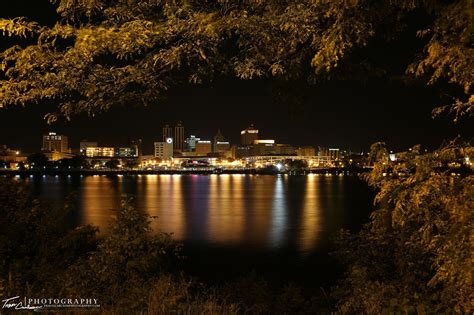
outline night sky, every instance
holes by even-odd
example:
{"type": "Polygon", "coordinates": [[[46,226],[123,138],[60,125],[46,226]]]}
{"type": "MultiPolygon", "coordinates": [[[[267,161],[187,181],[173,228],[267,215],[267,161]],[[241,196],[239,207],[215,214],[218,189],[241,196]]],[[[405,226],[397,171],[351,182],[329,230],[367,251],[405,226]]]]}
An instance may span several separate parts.
{"type": "MultiPolygon", "coordinates": [[[[219,129],[225,137],[233,143],[239,143],[240,130],[252,123],[260,130],[261,138],[274,139],[279,143],[288,143],[296,145],[315,145],[337,147],[355,150],[366,150],[374,141],[384,141],[394,150],[402,150],[419,143],[431,149],[439,147],[444,140],[449,140],[460,134],[468,140],[474,136],[474,126],[466,120],[456,124],[448,117],[432,119],[430,110],[446,101],[435,88],[429,88],[421,83],[405,84],[393,78],[402,74],[407,62],[407,46],[414,42],[411,34],[401,43],[385,43],[374,48],[384,63],[388,63],[390,70],[385,78],[371,79],[365,84],[358,82],[333,82],[310,87],[290,84],[293,93],[305,100],[299,105],[284,100],[277,96],[279,90],[275,82],[268,80],[243,81],[231,78],[222,78],[202,86],[183,86],[170,91],[163,100],[149,107],[116,108],[92,118],[82,115],[74,117],[70,122],[62,121],[48,126],[43,119],[44,114],[55,109],[52,104],[33,104],[24,108],[12,106],[0,111],[0,144],[32,152],[41,149],[41,135],[48,131],[55,131],[69,136],[71,148],[78,147],[81,139],[96,140],[101,145],[125,145],[132,139],[143,139],[144,153],[151,153],[152,142],[161,139],[161,128],[166,123],[173,124],[179,120],[183,120],[186,135],[193,134],[209,141],[219,129]]],[[[51,24],[56,18],[54,8],[45,0],[5,1],[13,4],[0,5],[0,17],[28,16],[42,23],[51,24]]],[[[12,39],[0,36],[0,51],[12,44],[12,39]]]]}

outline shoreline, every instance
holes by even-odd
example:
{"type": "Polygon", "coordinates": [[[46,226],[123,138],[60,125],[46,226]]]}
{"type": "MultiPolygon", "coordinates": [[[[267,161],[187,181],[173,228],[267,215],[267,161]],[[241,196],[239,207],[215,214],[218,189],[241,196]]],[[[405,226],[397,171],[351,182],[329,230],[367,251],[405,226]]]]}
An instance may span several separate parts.
{"type": "Polygon", "coordinates": [[[167,170],[83,170],[74,169],[68,170],[0,170],[0,175],[84,175],[171,175],[175,174],[180,175],[200,175],[223,174],[263,175],[276,175],[280,174],[295,175],[322,174],[326,174],[337,175],[341,174],[345,175],[365,173],[370,171],[370,168],[329,168],[325,169],[318,169],[280,172],[264,169],[243,169],[233,170],[211,169],[189,169],[167,170]]]}

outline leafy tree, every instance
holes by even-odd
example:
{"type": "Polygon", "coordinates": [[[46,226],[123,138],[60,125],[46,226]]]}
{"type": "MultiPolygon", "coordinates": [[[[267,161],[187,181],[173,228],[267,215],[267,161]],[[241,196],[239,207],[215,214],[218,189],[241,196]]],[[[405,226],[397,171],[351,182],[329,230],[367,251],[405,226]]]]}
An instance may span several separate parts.
{"type": "Polygon", "coordinates": [[[126,167],[131,169],[136,168],[139,166],[139,163],[137,159],[130,159],[126,161],[125,164],[126,167]]]}
{"type": "Polygon", "coordinates": [[[70,159],[70,166],[73,168],[79,169],[80,168],[86,168],[90,165],[89,164],[84,156],[82,156],[78,155],[80,156],[75,156],[70,159]]]}
{"type": "Polygon", "coordinates": [[[391,162],[386,159],[386,148],[380,143],[372,146],[371,156],[378,157],[373,171],[366,176],[368,183],[379,190],[375,202],[378,208],[372,213],[371,221],[359,234],[353,235],[343,232],[339,240],[341,247],[338,253],[348,268],[347,276],[334,293],[339,301],[339,312],[344,313],[360,313],[379,314],[388,311],[410,313],[472,313],[472,301],[474,294],[472,283],[472,254],[474,250],[472,240],[472,233],[474,225],[474,202],[472,169],[462,175],[455,175],[460,169],[452,170],[441,168],[444,163],[453,165],[453,161],[467,161],[473,158],[474,150],[471,146],[453,143],[432,153],[420,154],[418,145],[405,153],[399,155],[399,161],[391,162]]]}
{"type": "MultiPolygon", "coordinates": [[[[25,104],[45,99],[55,100],[59,105],[59,112],[69,118],[75,113],[85,112],[91,115],[114,106],[136,103],[148,104],[157,100],[166,89],[187,82],[199,83],[223,74],[248,79],[265,76],[292,80],[301,79],[315,82],[328,79],[353,77],[359,73],[381,74],[385,71],[374,66],[366,56],[371,51],[366,48],[375,42],[397,38],[415,13],[427,20],[418,31],[422,49],[414,53],[413,62],[407,68],[408,74],[425,79],[431,85],[442,78],[462,89],[449,109],[459,115],[473,112],[474,98],[472,91],[474,50],[473,46],[472,1],[466,0],[449,2],[438,0],[404,1],[373,1],[365,0],[343,1],[287,1],[254,0],[250,1],[143,0],[119,1],[94,0],[88,1],[64,0],[52,0],[62,20],[50,28],[21,18],[0,20],[0,30],[10,36],[33,36],[37,43],[24,47],[14,46],[0,54],[0,69],[5,73],[5,79],[0,80],[0,107],[16,104],[25,104]]],[[[58,112],[48,115],[49,122],[57,119],[58,112]]]]}
{"type": "Polygon", "coordinates": [[[66,282],[67,291],[73,294],[98,297],[104,309],[141,310],[146,309],[149,293],[165,272],[170,270],[172,263],[179,257],[179,246],[171,239],[170,235],[162,233],[153,236],[148,216],[134,208],[128,200],[124,200],[111,227],[109,234],[102,240],[96,250],[90,254],[87,258],[77,261],[69,271],[66,282]],[[91,278],[90,270],[94,270],[94,274],[91,278]]]}
{"type": "Polygon", "coordinates": [[[289,171],[300,171],[306,169],[308,166],[307,162],[302,160],[290,160],[288,161],[287,162],[287,167],[289,171]]]}
{"type": "Polygon", "coordinates": [[[42,153],[33,153],[27,157],[27,162],[34,168],[39,168],[47,165],[48,163],[48,158],[42,153]]]}
{"type": "Polygon", "coordinates": [[[97,167],[102,165],[102,162],[99,160],[92,160],[90,163],[90,164],[92,168],[97,167]]]}
{"type": "Polygon", "coordinates": [[[67,225],[66,216],[69,210],[69,204],[60,209],[53,208],[32,197],[27,186],[9,178],[0,178],[0,231],[0,282],[6,289],[5,294],[17,295],[41,292],[48,293],[57,293],[66,268],[74,263],[78,258],[83,256],[95,247],[96,240],[95,235],[96,229],[86,225],[73,230],[67,225]]]}
{"type": "Polygon", "coordinates": [[[112,159],[108,161],[105,164],[106,167],[112,169],[117,169],[120,164],[120,161],[116,159],[112,159]]]}

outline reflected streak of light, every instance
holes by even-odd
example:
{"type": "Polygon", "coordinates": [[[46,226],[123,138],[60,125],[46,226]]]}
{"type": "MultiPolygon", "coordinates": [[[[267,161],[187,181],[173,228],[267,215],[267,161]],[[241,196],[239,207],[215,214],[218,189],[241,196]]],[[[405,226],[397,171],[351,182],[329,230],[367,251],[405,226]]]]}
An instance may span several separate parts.
{"type": "Polygon", "coordinates": [[[322,207],[320,201],[317,190],[317,177],[310,176],[312,177],[306,177],[305,199],[303,209],[300,232],[300,239],[299,244],[301,252],[307,253],[316,247],[322,231],[321,218],[322,207]]]}
{"type": "Polygon", "coordinates": [[[154,232],[161,232],[172,233],[175,240],[183,240],[185,237],[185,231],[186,221],[184,208],[183,195],[181,189],[182,176],[158,175],[146,175],[147,182],[144,196],[146,207],[146,211],[153,217],[151,226],[154,232]]]}
{"type": "Polygon", "coordinates": [[[286,199],[284,187],[283,178],[278,176],[275,180],[275,186],[273,194],[272,216],[270,236],[270,245],[275,248],[281,247],[284,237],[285,227],[287,223],[287,218],[286,199]]]}
{"type": "Polygon", "coordinates": [[[239,176],[229,175],[210,175],[209,205],[209,224],[208,226],[209,236],[212,241],[218,243],[237,243],[242,240],[244,232],[244,209],[242,189],[242,184],[243,178],[239,176]]]}
{"type": "Polygon", "coordinates": [[[267,196],[273,196],[274,190],[274,182],[276,178],[269,176],[257,176],[249,183],[251,184],[250,189],[252,190],[253,202],[251,207],[250,220],[250,228],[249,235],[254,243],[260,245],[268,243],[269,232],[271,228],[270,224],[272,217],[271,208],[272,210],[272,199],[267,196]]]}
{"type": "Polygon", "coordinates": [[[120,203],[116,197],[122,195],[114,187],[111,179],[104,177],[88,177],[90,176],[84,178],[82,186],[83,192],[83,204],[84,214],[80,224],[90,224],[99,227],[101,232],[107,231],[110,223],[116,214],[115,211],[119,209],[120,203]]]}

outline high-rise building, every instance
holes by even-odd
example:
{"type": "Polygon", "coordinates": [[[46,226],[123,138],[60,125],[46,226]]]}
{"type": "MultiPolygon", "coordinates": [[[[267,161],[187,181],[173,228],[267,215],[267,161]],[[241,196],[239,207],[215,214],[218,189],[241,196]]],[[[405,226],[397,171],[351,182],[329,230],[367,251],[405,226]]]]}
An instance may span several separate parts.
{"type": "Polygon", "coordinates": [[[54,132],[49,132],[48,135],[43,135],[43,139],[42,150],[44,151],[65,153],[69,152],[68,145],[68,140],[67,136],[62,135],[58,135],[54,132]]]}
{"type": "Polygon", "coordinates": [[[185,141],[186,147],[185,145],[186,151],[190,152],[195,151],[196,143],[201,139],[196,137],[195,135],[190,135],[185,141]]]}
{"type": "Polygon", "coordinates": [[[163,128],[162,135],[162,141],[165,142],[167,138],[173,138],[172,129],[167,123],[163,128]]]}
{"type": "Polygon", "coordinates": [[[251,155],[257,156],[262,155],[268,155],[275,154],[275,140],[271,139],[266,139],[268,140],[254,140],[253,144],[251,147],[251,152],[250,150],[251,155]]]}
{"type": "Polygon", "coordinates": [[[230,143],[227,141],[219,141],[215,143],[214,144],[214,148],[213,152],[218,153],[223,153],[229,150],[230,150],[230,143]]]}
{"type": "Polygon", "coordinates": [[[195,151],[196,155],[206,156],[207,155],[210,153],[212,153],[212,145],[211,141],[207,140],[201,140],[196,143],[195,151]]]}
{"type": "Polygon", "coordinates": [[[85,155],[87,147],[96,147],[98,146],[98,142],[95,141],[81,140],[79,150],[80,148],[80,153],[85,155]]]}
{"type": "Polygon", "coordinates": [[[318,149],[318,156],[323,157],[328,157],[329,155],[329,151],[327,147],[325,147],[319,146],[318,149]]]}
{"type": "Polygon", "coordinates": [[[281,155],[294,155],[296,152],[296,148],[289,144],[275,144],[275,153],[281,155]]]}
{"type": "Polygon", "coordinates": [[[250,125],[249,127],[241,131],[241,144],[244,145],[251,145],[256,140],[258,140],[258,133],[259,133],[258,129],[255,128],[254,125],[250,125]]]}
{"type": "Polygon", "coordinates": [[[173,139],[174,143],[174,147],[173,145],[175,151],[183,151],[184,147],[184,127],[181,121],[178,121],[177,125],[174,128],[174,135],[173,139]]]}
{"type": "MultiPolygon", "coordinates": [[[[130,148],[134,149],[135,153],[135,156],[140,157],[142,156],[142,140],[140,139],[136,139],[138,140],[132,140],[130,143],[130,148]]],[[[131,151],[132,152],[133,154],[133,151],[131,151]]]]}
{"type": "Polygon", "coordinates": [[[314,156],[316,155],[316,151],[314,147],[308,146],[303,146],[305,147],[300,147],[296,150],[296,154],[299,156],[314,156]]]}
{"type": "Polygon", "coordinates": [[[329,155],[332,160],[339,160],[341,158],[340,149],[338,148],[329,148],[329,155]]]}
{"type": "Polygon", "coordinates": [[[217,143],[221,142],[225,142],[225,138],[224,137],[221,133],[220,129],[219,129],[214,137],[213,144],[213,152],[217,152],[217,143]]]}
{"type": "Polygon", "coordinates": [[[172,158],[173,156],[173,138],[169,137],[163,142],[155,142],[154,145],[154,154],[155,158],[168,159],[172,158]]]}

